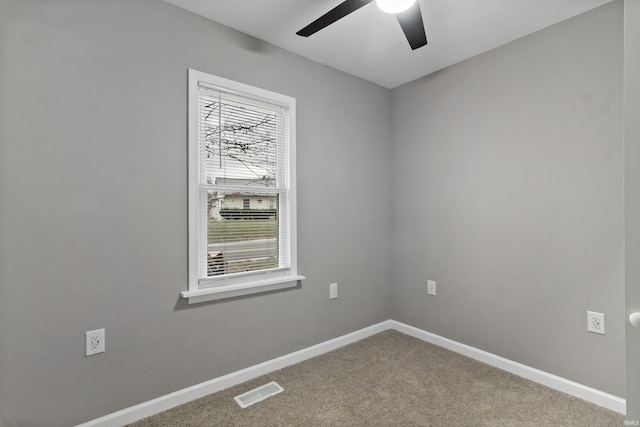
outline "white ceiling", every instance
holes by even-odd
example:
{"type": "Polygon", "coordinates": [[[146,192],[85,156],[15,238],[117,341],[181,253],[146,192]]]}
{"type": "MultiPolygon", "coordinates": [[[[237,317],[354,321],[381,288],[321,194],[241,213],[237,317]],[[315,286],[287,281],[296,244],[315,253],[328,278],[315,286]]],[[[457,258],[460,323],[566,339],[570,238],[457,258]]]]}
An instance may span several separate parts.
{"type": "Polygon", "coordinates": [[[429,44],[412,52],[395,17],[379,10],[374,1],[308,38],[297,36],[296,32],[343,1],[341,0],[164,0],[170,3],[257,38],[321,63],[371,81],[388,88],[392,88],[499,46],[604,4],[613,0],[419,0],[429,44]]]}

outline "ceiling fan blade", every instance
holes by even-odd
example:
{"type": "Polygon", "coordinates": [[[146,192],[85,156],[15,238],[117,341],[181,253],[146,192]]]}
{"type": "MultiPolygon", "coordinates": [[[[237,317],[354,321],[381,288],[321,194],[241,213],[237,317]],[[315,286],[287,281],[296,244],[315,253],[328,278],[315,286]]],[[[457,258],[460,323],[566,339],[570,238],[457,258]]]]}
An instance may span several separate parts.
{"type": "Polygon", "coordinates": [[[335,22],[349,14],[371,2],[372,0],[346,0],[319,18],[296,33],[298,35],[307,37],[335,22]]]}
{"type": "Polygon", "coordinates": [[[396,14],[399,23],[410,45],[412,50],[419,48],[427,44],[427,40],[426,36],[420,8],[418,0],[408,10],[396,14]]]}

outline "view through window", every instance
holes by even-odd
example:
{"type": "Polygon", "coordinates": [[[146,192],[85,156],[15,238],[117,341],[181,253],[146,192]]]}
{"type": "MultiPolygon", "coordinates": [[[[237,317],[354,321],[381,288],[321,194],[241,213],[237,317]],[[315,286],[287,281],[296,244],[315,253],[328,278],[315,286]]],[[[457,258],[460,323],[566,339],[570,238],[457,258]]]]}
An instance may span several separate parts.
{"type": "Polygon", "coordinates": [[[190,69],[189,92],[189,145],[190,149],[189,166],[189,293],[212,287],[248,288],[254,286],[281,288],[276,282],[301,280],[295,273],[295,198],[291,148],[293,137],[291,118],[295,116],[295,99],[196,71],[190,69]]]}

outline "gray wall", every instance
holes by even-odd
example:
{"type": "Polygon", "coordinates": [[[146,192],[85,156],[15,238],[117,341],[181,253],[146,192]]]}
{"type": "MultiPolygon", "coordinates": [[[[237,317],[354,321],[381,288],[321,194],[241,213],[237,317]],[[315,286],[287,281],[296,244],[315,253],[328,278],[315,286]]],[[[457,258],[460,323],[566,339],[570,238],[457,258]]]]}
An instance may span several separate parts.
{"type": "Polygon", "coordinates": [[[10,2],[0,17],[0,413],[6,424],[31,427],[72,425],[250,366],[390,318],[389,289],[389,213],[384,196],[389,190],[390,91],[270,46],[159,1],[17,1],[10,2]],[[299,289],[216,303],[187,306],[178,296],[187,286],[187,224],[186,95],[188,67],[297,97],[299,272],[308,277],[299,289]],[[106,354],[84,358],[84,331],[106,327],[106,354]],[[340,298],[328,300],[328,283],[339,282],[340,298]]]}
{"type": "Polygon", "coordinates": [[[615,2],[393,90],[392,94],[393,188],[393,312],[395,319],[618,396],[625,396],[624,358],[624,239],[622,113],[623,3],[615,2]],[[600,311],[606,314],[606,336],[586,333],[586,310],[600,311]],[[437,280],[437,297],[427,297],[426,279],[437,280]]]}
{"type": "MultiPolygon", "coordinates": [[[[635,312],[640,312],[640,234],[640,119],[640,50],[640,29],[637,24],[640,20],[640,3],[636,0],[624,0],[624,88],[625,94],[624,98],[625,118],[624,129],[625,151],[625,204],[626,282],[626,298],[627,316],[635,312]]],[[[627,323],[626,345],[627,375],[627,420],[632,421],[640,421],[640,330],[627,323]]]]}

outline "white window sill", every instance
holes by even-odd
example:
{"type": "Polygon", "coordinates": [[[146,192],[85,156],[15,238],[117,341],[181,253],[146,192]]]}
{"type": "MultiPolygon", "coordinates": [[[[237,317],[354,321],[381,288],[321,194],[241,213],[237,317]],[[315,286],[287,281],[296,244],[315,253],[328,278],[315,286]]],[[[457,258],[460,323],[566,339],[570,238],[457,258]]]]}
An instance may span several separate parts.
{"type": "Polygon", "coordinates": [[[282,289],[296,287],[299,281],[305,280],[305,276],[297,276],[278,277],[262,280],[222,286],[203,288],[192,291],[185,291],[181,292],[181,297],[187,299],[189,304],[218,300],[282,289]]]}

